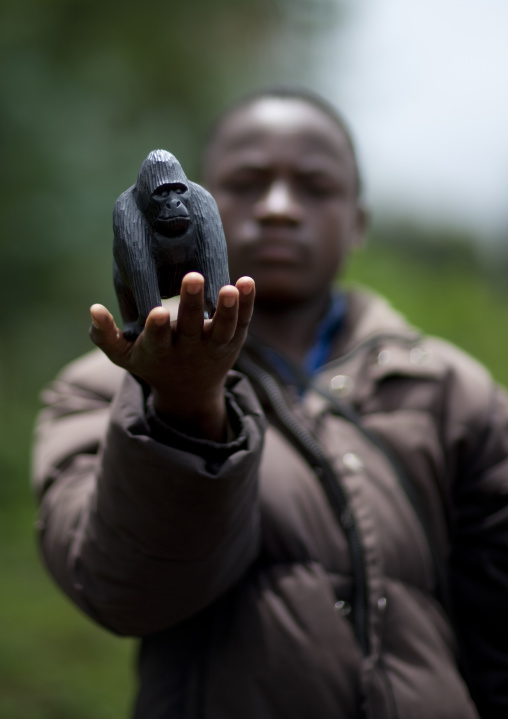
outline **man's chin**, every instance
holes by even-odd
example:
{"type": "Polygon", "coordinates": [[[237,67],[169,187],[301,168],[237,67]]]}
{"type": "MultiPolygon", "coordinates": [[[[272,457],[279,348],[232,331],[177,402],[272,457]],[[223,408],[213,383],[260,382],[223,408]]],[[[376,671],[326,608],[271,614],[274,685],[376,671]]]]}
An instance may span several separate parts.
{"type": "Polygon", "coordinates": [[[266,311],[276,312],[288,309],[312,301],[314,294],[302,291],[301,286],[265,285],[256,283],[256,308],[266,311]]]}

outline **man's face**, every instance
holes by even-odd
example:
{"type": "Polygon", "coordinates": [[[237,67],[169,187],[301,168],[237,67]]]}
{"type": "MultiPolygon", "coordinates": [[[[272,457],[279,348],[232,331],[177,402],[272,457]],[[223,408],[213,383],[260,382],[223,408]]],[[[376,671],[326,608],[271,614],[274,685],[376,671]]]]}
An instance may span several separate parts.
{"type": "Polygon", "coordinates": [[[226,236],[232,282],[242,275],[250,275],[256,281],[258,301],[290,303],[306,301],[327,292],[351,247],[361,239],[363,228],[363,214],[357,203],[357,177],[354,159],[344,133],[326,114],[302,100],[265,98],[239,109],[224,121],[210,149],[205,170],[205,182],[217,202],[226,236]]]}

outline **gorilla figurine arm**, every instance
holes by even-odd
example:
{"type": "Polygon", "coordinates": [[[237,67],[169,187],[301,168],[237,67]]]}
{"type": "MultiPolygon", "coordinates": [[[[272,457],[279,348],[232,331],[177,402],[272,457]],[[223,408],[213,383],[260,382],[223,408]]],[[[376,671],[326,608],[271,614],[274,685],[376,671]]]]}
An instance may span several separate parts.
{"type": "Polygon", "coordinates": [[[204,188],[195,183],[191,183],[193,191],[193,209],[196,219],[196,231],[198,236],[196,246],[196,260],[199,267],[206,268],[206,271],[198,270],[205,276],[205,294],[204,299],[210,318],[214,314],[217,304],[217,298],[221,287],[229,283],[227,246],[219,213],[215,200],[204,188]]]}
{"type": "Polygon", "coordinates": [[[116,202],[113,216],[114,238],[114,284],[124,325],[124,332],[127,339],[134,340],[141,331],[151,308],[161,305],[155,261],[151,251],[151,230],[146,220],[135,203],[133,195],[133,186],[123,193],[116,202]]]}

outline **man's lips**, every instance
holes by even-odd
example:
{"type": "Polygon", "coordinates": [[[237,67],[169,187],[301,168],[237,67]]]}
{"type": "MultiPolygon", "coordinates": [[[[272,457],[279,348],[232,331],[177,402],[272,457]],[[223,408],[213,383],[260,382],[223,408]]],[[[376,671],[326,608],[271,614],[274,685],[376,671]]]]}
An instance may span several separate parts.
{"type": "Polygon", "coordinates": [[[248,256],[254,261],[266,263],[300,263],[306,261],[306,244],[300,239],[296,238],[288,233],[275,233],[265,234],[250,245],[248,249],[248,256]]]}
{"type": "Polygon", "coordinates": [[[302,253],[298,248],[293,245],[274,243],[258,245],[251,249],[250,256],[254,261],[266,263],[282,264],[302,262],[303,258],[302,253]]]}

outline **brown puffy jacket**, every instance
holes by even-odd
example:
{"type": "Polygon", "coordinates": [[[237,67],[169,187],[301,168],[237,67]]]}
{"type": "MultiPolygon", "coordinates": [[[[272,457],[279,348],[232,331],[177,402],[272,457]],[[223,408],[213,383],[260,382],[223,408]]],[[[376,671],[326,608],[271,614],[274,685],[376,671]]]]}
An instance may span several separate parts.
{"type": "Polygon", "coordinates": [[[508,401],[481,366],[449,344],[420,336],[381,300],[356,292],[349,297],[347,321],[334,349],[334,360],[326,365],[299,401],[291,387],[282,387],[253,353],[244,355],[238,366],[252,378],[231,372],[227,393],[233,440],[223,445],[190,439],[159,422],[141,385],[95,351],[69,366],[45,393],[47,405],[39,420],[35,458],[35,485],[40,501],[41,544],[47,565],[59,585],[88,615],[114,632],[142,637],[139,668],[141,685],[135,714],[141,719],[337,719],[359,717],[414,719],[463,719],[508,717],[508,401]]]}

